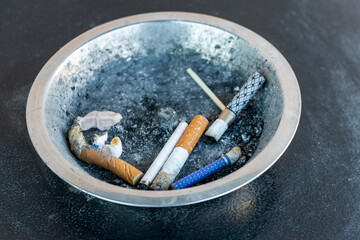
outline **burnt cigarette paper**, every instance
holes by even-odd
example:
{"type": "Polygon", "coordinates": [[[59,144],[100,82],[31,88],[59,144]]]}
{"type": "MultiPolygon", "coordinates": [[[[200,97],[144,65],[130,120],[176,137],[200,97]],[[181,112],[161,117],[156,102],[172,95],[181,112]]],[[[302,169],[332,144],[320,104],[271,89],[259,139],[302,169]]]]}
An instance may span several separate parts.
{"type": "Polygon", "coordinates": [[[209,136],[213,138],[218,141],[228,128],[235,119],[237,115],[239,115],[241,111],[247,104],[257,91],[263,84],[265,82],[265,78],[257,72],[254,72],[247,81],[241,88],[239,92],[234,97],[231,102],[227,105],[226,109],[222,111],[221,115],[218,118],[209,128],[206,132],[205,135],[209,136]]]}
{"type": "Polygon", "coordinates": [[[97,147],[87,144],[81,128],[79,124],[73,124],[70,128],[68,132],[68,137],[70,145],[71,151],[75,154],[77,158],[89,164],[94,164],[109,170],[122,179],[132,185],[135,186],[139,181],[143,175],[141,171],[136,168],[128,163],[97,147]]]}
{"type": "Polygon", "coordinates": [[[234,147],[233,149],[223,156],[210,164],[187,176],[183,178],[172,184],[171,188],[174,189],[181,189],[190,187],[204,179],[219,171],[225,167],[227,166],[231,166],[233,164],[237,162],[241,155],[241,151],[239,147],[234,147]]]}
{"type": "Polygon", "coordinates": [[[161,168],[164,164],[166,160],[169,156],[173,150],[179,139],[180,139],[188,125],[186,122],[180,122],[180,123],[175,130],[160,152],[151,165],[144,176],[141,180],[138,186],[139,189],[147,189],[154,179],[159,172],[161,168]]]}
{"type": "Polygon", "coordinates": [[[206,128],[208,124],[208,120],[204,116],[200,115],[196,115],[191,122],[176,145],[174,149],[150,187],[155,190],[164,190],[168,189],[172,182],[173,182],[183,166],[206,128]]]}

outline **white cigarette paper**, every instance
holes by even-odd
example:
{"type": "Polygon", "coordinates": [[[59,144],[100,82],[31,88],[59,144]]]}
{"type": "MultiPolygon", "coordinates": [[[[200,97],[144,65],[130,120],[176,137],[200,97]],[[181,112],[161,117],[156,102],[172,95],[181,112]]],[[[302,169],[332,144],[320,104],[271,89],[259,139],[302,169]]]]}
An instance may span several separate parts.
{"type": "Polygon", "coordinates": [[[183,134],[188,125],[186,122],[180,122],[180,123],[175,130],[160,152],[153,162],[140,182],[139,187],[141,187],[142,184],[147,186],[142,186],[143,187],[147,188],[152,182],[166,161],[173,150],[176,144],[183,134]]]}
{"type": "Polygon", "coordinates": [[[202,80],[191,68],[188,68],[187,71],[188,73],[192,78],[202,89],[210,98],[222,111],[226,108],[224,104],[221,101],[212,91],[202,80]]]}

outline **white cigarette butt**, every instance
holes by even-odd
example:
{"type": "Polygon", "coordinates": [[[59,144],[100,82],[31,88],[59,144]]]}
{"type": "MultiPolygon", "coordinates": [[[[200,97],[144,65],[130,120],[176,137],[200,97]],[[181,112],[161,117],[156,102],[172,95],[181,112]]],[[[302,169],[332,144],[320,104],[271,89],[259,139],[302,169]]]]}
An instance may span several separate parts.
{"type": "Polygon", "coordinates": [[[140,184],[144,184],[147,188],[150,185],[166,161],[173,150],[176,144],[183,134],[188,125],[186,122],[181,122],[175,130],[158,155],[155,159],[140,182],[140,184]]]}

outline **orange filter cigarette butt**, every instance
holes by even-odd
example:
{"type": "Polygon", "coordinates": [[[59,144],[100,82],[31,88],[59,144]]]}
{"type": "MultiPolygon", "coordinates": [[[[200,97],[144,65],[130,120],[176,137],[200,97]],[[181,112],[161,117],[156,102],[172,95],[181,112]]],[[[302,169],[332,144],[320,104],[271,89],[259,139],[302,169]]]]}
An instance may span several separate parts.
{"type": "Polygon", "coordinates": [[[164,190],[168,189],[172,182],[173,182],[183,166],[206,128],[208,124],[208,120],[204,116],[200,115],[196,115],[188,126],[169,157],[165,163],[163,167],[153,182],[153,184],[149,187],[156,190],[164,190]]]}
{"type": "Polygon", "coordinates": [[[175,147],[181,147],[187,150],[188,154],[190,155],[192,151],[195,146],[208,125],[208,121],[204,116],[200,115],[196,115],[191,122],[176,145],[175,147]]]}
{"type": "Polygon", "coordinates": [[[134,186],[136,185],[143,175],[143,173],[139,170],[130,164],[114,156],[103,150],[87,144],[81,129],[78,124],[74,124],[68,131],[68,136],[70,144],[71,150],[79,159],[87,163],[97,165],[104,168],[109,170],[125,181],[134,186]]]}
{"type": "Polygon", "coordinates": [[[139,170],[130,164],[106,152],[99,148],[94,147],[96,146],[86,145],[88,146],[83,147],[81,151],[80,159],[85,162],[96,165],[109,170],[115,174],[120,178],[132,185],[135,186],[143,175],[143,173],[139,170]]]}

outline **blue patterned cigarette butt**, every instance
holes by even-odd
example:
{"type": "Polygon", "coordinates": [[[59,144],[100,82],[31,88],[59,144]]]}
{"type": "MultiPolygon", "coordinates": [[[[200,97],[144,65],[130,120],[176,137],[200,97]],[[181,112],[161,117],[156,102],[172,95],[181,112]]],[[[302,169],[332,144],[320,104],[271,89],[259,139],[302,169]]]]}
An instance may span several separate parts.
{"type": "Polygon", "coordinates": [[[255,94],[265,81],[265,79],[260,73],[256,72],[254,72],[247,81],[241,88],[239,92],[235,95],[231,102],[227,105],[227,108],[237,115],[241,112],[241,111],[255,94]]]}
{"type": "Polygon", "coordinates": [[[176,189],[181,189],[190,187],[209,176],[222,169],[226,166],[228,166],[230,161],[226,155],[223,156],[212,163],[187,176],[172,184],[173,188],[176,189]]]}
{"type": "Polygon", "coordinates": [[[239,147],[235,147],[228,153],[224,155],[220,158],[208,165],[185,177],[172,184],[172,188],[175,189],[181,189],[190,187],[215,173],[227,166],[231,166],[234,163],[239,159],[241,155],[241,151],[239,147]]]}

